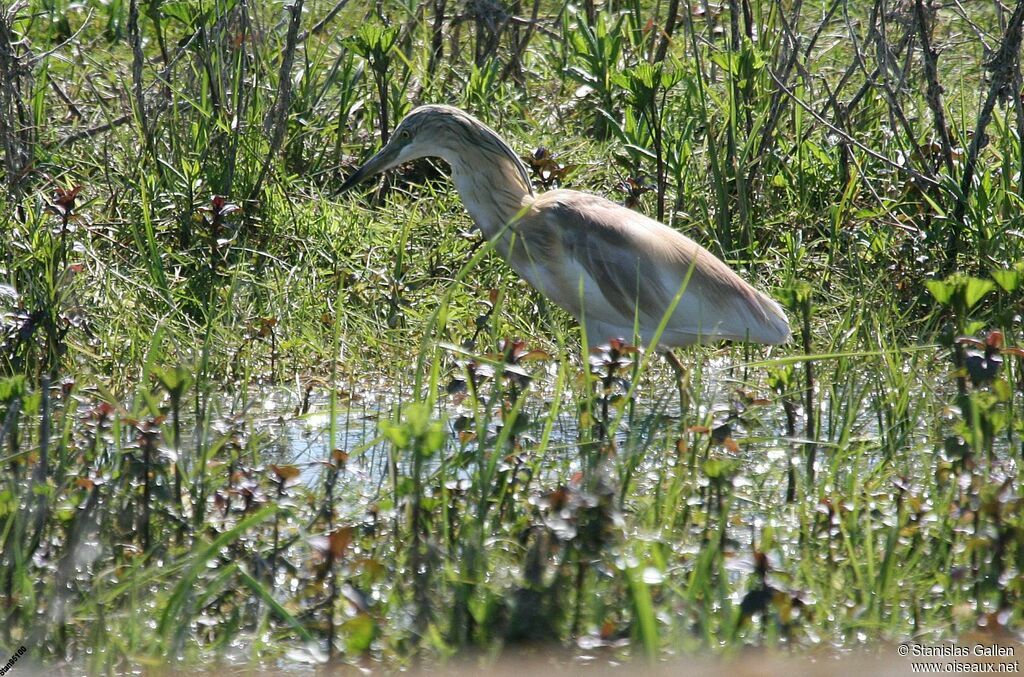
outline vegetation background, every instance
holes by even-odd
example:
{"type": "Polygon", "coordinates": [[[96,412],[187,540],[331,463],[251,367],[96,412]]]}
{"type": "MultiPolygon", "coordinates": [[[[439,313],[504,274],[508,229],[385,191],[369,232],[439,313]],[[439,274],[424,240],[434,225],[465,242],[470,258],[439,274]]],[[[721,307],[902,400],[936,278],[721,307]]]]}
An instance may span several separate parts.
{"type": "Polygon", "coordinates": [[[1024,94],[1019,60],[1024,1],[588,0],[337,0],[13,0],[0,9],[0,141],[3,145],[0,288],[0,647],[27,646],[34,663],[100,673],[163,665],[289,666],[328,662],[394,669],[472,655],[485,662],[517,645],[547,646],[563,665],[691,655],[731,655],[750,647],[838,653],[887,641],[1018,640],[1024,611],[1024,525],[1020,489],[1024,426],[1024,228],[1024,94]],[[677,383],[655,355],[615,343],[580,357],[577,327],[523,283],[480,241],[442,169],[428,162],[407,166],[361,196],[335,194],[342,178],[373,151],[414,104],[452,102],[483,118],[523,154],[538,186],[589,189],[659,218],[701,242],[786,305],[796,339],[773,352],[731,344],[687,351],[688,376],[677,383]]]}

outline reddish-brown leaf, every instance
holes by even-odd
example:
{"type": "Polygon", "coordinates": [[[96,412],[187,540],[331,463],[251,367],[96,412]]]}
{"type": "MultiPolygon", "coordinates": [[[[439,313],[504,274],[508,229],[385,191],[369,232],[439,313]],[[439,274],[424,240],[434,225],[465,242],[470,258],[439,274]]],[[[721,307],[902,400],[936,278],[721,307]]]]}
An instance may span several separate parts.
{"type": "Polygon", "coordinates": [[[299,476],[301,472],[296,466],[290,465],[280,465],[270,464],[270,468],[277,477],[278,479],[286,481],[295,478],[299,476]]]}
{"type": "Polygon", "coordinates": [[[347,526],[337,529],[328,535],[328,543],[330,552],[335,559],[340,559],[353,540],[354,530],[352,526],[347,526]]]}

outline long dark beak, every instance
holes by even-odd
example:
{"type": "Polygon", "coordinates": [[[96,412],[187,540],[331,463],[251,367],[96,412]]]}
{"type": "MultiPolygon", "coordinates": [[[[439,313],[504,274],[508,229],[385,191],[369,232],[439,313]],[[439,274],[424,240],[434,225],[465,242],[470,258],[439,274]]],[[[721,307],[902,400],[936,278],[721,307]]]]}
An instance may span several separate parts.
{"type": "Polygon", "coordinates": [[[381,150],[360,167],[351,175],[344,182],[340,188],[340,192],[346,191],[365,180],[373,176],[389,169],[397,164],[397,149],[390,144],[384,146],[381,150]]]}

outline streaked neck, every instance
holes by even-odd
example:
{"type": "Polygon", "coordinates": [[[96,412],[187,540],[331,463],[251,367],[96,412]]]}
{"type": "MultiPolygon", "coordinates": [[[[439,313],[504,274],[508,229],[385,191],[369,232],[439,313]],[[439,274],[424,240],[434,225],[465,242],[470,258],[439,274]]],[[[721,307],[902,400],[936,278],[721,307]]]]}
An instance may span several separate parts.
{"type": "Polygon", "coordinates": [[[486,238],[494,240],[532,198],[532,188],[525,179],[525,171],[518,158],[510,157],[506,154],[487,150],[479,150],[471,163],[462,155],[446,158],[451,167],[453,181],[466,208],[486,238]]]}

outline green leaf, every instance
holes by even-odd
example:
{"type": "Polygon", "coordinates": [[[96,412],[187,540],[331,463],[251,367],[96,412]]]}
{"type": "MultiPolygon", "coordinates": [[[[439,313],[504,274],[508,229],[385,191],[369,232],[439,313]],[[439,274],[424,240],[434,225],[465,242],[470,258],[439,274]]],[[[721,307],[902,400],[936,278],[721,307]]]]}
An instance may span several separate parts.
{"type": "Polygon", "coordinates": [[[663,67],[661,74],[661,87],[663,91],[669,90],[682,81],[684,75],[681,69],[677,67],[663,67]]]}
{"type": "Polygon", "coordinates": [[[379,427],[380,433],[398,449],[410,449],[426,457],[431,456],[443,447],[447,437],[447,431],[444,421],[431,418],[431,409],[424,403],[418,402],[403,407],[403,420],[398,423],[391,421],[381,421],[379,427]]]}
{"type": "Polygon", "coordinates": [[[706,476],[710,479],[715,480],[728,479],[739,470],[740,465],[737,460],[727,459],[710,459],[703,464],[703,469],[706,476]]]}
{"type": "Polygon", "coordinates": [[[652,598],[648,585],[644,582],[642,573],[638,567],[632,567],[625,570],[629,585],[636,624],[635,631],[646,656],[652,661],[657,657],[660,647],[656,615],[652,598]]]}
{"type": "Polygon", "coordinates": [[[387,28],[375,24],[363,23],[356,34],[344,42],[352,51],[373,62],[382,62],[397,42],[398,36],[398,29],[393,27],[387,28]]]}
{"type": "Polygon", "coordinates": [[[346,621],[341,626],[341,630],[345,635],[345,644],[347,652],[359,655],[367,652],[376,636],[378,628],[376,622],[367,613],[361,613],[346,621]]]}
{"type": "Polygon", "coordinates": [[[181,365],[171,368],[160,368],[154,369],[154,374],[166,391],[171,395],[180,397],[183,392],[192,384],[192,377],[191,372],[181,365]]]}
{"type": "Polygon", "coordinates": [[[991,272],[991,277],[999,286],[1004,292],[1014,292],[1020,285],[1022,276],[1020,271],[1015,269],[997,270],[991,272]]]}
{"type": "Polygon", "coordinates": [[[25,391],[25,378],[23,374],[5,378],[0,378],[0,401],[8,402],[23,395],[25,391]]]}
{"type": "Polygon", "coordinates": [[[427,431],[422,437],[422,443],[417,450],[424,456],[431,456],[442,449],[447,436],[447,434],[441,421],[433,421],[427,431]]]}
{"type": "Polygon", "coordinates": [[[633,72],[633,76],[638,84],[647,90],[653,90],[660,79],[660,68],[644,61],[636,67],[633,72]]]}
{"type": "Polygon", "coordinates": [[[721,52],[714,54],[710,59],[725,71],[734,75],[738,72],[739,55],[732,52],[721,52]]]}
{"type": "Polygon", "coordinates": [[[746,67],[753,71],[757,71],[763,69],[766,63],[762,56],[761,52],[749,39],[745,37],[743,47],[740,53],[746,67]]]}
{"type": "Polygon", "coordinates": [[[395,493],[396,497],[400,498],[413,495],[415,491],[415,482],[411,477],[403,475],[396,480],[395,493]]]}
{"type": "Polygon", "coordinates": [[[925,284],[927,288],[932,295],[941,305],[948,305],[957,286],[951,282],[940,280],[926,280],[925,284]]]}
{"type": "Polygon", "coordinates": [[[965,301],[967,310],[971,308],[983,297],[995,288],[995,284],[990,280],[988,280],[971,277],[967,279],[965,290],[965,301]]]}
{"type": "Polygon", "coordinates": [[[967,323],[963,328],[963,332],[965,335],[972,336],[981,332],[986,326],[986,322],[982,320],[975,320],[967,323]]]}
{"type": "Polygon", "coordinates": [[[780,296],[784,306],[788,309],[794,311],[799,310],[810,301],[813,291],[811,285],[804,281],[798,281],[780,290],[780,296]]]}
{"type": "Polygon", "coordinates": [[[190,595],[194,594],[194,585],[200,574],[207,569],[207,565],[221,550],[242,537],[246,532],[274,515],[280,509],[275,505],[268,505],[240,521],[232,528],[220,534],[209,545],[196,544],[196,548],[203,547],[190,556],[191,561],[185,569],[160,615],[157,631],[161,635],[169,639],[171,631],[188,621],[179,616],[190,595]]]}
{"type": "Polygon", "coordinates": [[[381,421],[378,426],[382,435],[397,448],[404,448],[408,447],[410,440],[410,431],[407,425],[399,424],[389,421],[381,421]]]}
{"type": "Polygon", "coordinates": [[[773,367],[768,369],[768,383],[770,388],[777,392],[783,392],[789,388],[794,382],[795,372],[793,365],[790,364],[779,367],[773,367]]]}
{"type": "Polygon", "coordinates": [[[272,593],[260,582],[243,570],[239,569],[238,572],[243,583],[264,601],[275,615],[295,630],[304,641],[311,643],[317,641],[294,615],[290,613],[277,601],[272,593]]]}
{"type": "Polygon", "coordinates": [[[182,1],[161,2],[159,8],[164,17],[179,21],[186,29],[191,29],[195,24],[200,15],[191,2],[182,1]]]}
{"type": "Polygon", "coordinates": [[[8,489],[0,491],[0,518],[4,518],[16,512],[18,505],[18,501],[13,492],[8,489]]]}

